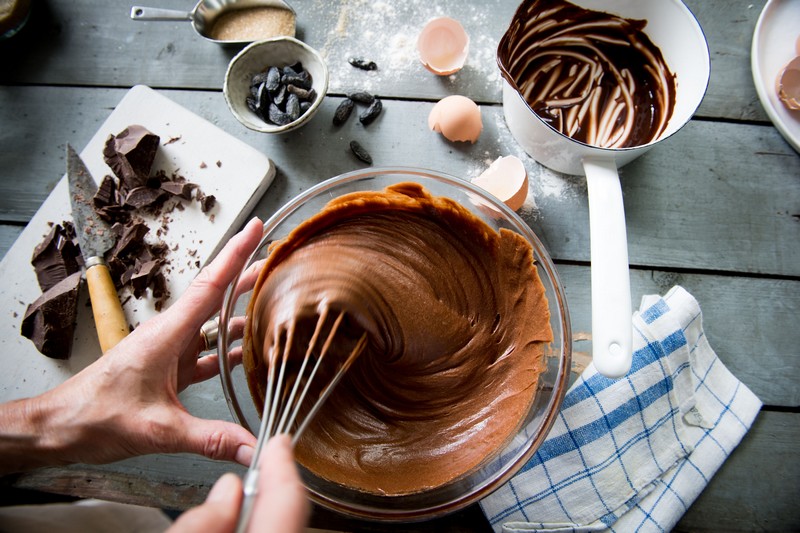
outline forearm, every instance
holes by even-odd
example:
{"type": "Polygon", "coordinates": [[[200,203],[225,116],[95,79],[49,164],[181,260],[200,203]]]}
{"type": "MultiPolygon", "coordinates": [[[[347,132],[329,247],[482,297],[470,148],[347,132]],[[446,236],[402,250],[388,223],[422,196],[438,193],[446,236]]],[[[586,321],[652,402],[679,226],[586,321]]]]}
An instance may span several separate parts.
{"type": "Polygon", "coordinates": [[[52,420],[57,416],[56,411],[39,397],[13,401],[0,405],[0,475],[28,470],[39,467],[63,464],[58,458],[61,445],[52,430],[52,420]]]}

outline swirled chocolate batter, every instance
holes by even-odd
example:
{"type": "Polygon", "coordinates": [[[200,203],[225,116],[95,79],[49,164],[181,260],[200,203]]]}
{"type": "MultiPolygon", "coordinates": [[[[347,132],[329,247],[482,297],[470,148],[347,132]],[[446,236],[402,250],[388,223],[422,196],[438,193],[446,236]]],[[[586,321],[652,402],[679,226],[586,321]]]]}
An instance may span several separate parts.
{"type": "Polygon", "coordinates": [[[344,354],[364,330],[369,343],[298,442],[295,452],[300,463],[317,475],[337,483],[371,493],[397,495],[424,491],[465,475],[499,450],[516,433],[536,394],[537,376],[544,370],[544,346],[552,340],[547,299],[535,265],[530,243],[510,230],[495,231],[457,203],[447,198],[433,196],[417,183],[402,183],[378,192],[358,192],[334,199],[318,214],[296,228],[286,239],[273,244],[251,299],[245,336],[245,366],[256,405],[264,405],[265,359],[292,323],[300,356],[321,307],[346,312],[347,325],[338,336],[344,354]]]}
{"type": "Polygon", "coordinates": [[[603,12],[588,10],[562,0],[528,0],[519,7],[509,30],[499,44],[498,59],[504,76],[520,93],[538,116],[566,136],[594,146],[612,148],[639,146],[656,139],[664,130],[673,111],[675,99],[675,78],[666,64],[660,51],[643,31],[647,21],[626,19],[603,12]]]}

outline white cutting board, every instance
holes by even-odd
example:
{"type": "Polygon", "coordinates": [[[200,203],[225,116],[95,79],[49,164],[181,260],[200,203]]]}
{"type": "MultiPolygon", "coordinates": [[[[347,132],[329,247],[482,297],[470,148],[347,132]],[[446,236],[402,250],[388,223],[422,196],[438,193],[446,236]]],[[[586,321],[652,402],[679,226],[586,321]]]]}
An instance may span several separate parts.
{"type": "MultiPolygon", "coordinates": [[[[117,134],[130,124],[140,124],[161,137],[161,143],[152,172],[162,169],[171,177],[174,171],[200,186],[203,193],[217,197],[217,204],[209,214],[203,214],[197,201],[185,202],[185,211],[176,210],[171,213],[167,232],[160,237],[169,247],[169,271],[164,270],[171,295],[164,309],[181,295],[199,271],[243,224],[274,178],[276,168],[267,156],[146,86],[135,86],[125,96],[80,154],[96,182],[113,173],[103,160],[102,149],[109,134],[117,134]]],[[[65,361],[52,360],[38,352],[32,342],[20,334],[20,325],[28,305],[42,294],[30,262],[34,249],[50,231],[50,224],[72,219],[67,180],[65,175],[42,205],[0,263],[0,307],[3,311],[0,331],[0,402],[39,394],[62,382],[101,356],[85,285],[79,298],[77,322],[71,358],[65,361]]],[[[123,307],[129,323],[136,325],[157,314],[150,297],[141,299],[130,298],[123,307]]],[[[162,222],[145,217],[153,235],[162,222]]]]}

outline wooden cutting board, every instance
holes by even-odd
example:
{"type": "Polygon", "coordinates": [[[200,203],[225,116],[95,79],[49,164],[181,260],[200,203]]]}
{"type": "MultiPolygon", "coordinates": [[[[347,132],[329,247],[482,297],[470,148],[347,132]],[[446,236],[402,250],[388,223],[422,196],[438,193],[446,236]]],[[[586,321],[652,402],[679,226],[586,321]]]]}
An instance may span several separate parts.
{"type": "MultiPolygon", "coordinates": [[[[170,176],[175,173],[198,185],[205,194],[216,196],[217,204],[208,214],[202,212],[197,201],[186,202],[184,210],[174,210],[169,216],[168,230],[159,237],[170,249],[167,259],[170,267],[164,269],[171,296],[165,303],[164,309],[181,295],[198,272],[243,224],[274,178],[276,168],[267,156],[146,86],[135,86],[125,96],[80,154],[96,181],[112,173],[103,160],[102,150],[108,135],[118,133],[131,124],[140,124],[161,137],[161,143],[152,172],[162,169],[170,176]]],[[[39,353],[31,341],[20,335],[20,325],[28,305],[42,293],[30,262],[34,249],[49,232],[51,224],[72,219],[66,175],[64,175],[0,263],[0,307],[3,311],[0,332],[0,402],[38,394],[62,382],[98,358],[101,354],[85,286],[81,293],[71,359],[64,361],[52,360],[39,353]]],[[[122,305],[129,323],[136,325],[157,314],[153,298],[130,298],[122,305]]],[[[161,219],[145,218],[150,228],[150,240],[162,224],[161,219]]]]}

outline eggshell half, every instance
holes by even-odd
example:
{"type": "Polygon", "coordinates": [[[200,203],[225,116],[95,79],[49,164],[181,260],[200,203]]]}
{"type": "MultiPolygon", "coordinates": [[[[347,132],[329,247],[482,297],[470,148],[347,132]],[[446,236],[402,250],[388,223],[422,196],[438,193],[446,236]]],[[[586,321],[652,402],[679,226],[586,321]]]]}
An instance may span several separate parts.
{"type": "Polygon", "coordinates": [[[510,208],[515,211],[522,207],[527,197],[528,189],[528,179],[527,172],[521,160],[514,156],[505,156],[497,159],[479,176],[473,179],[472,183],[482,188],[502,201],[510,208]]]}
{"type": "Polygon", "coordinates": [[[428,118],[429,129],[440,133],[449,140],[475,143],[482,132],[482,122],[480,110],[476,103],[466,97],[458,95],[453,95],[440,100],[432,109],[428,118]]]}
{"type": "Polygon", "coordinates": [[[430,20],[424,27],[417,40],[417,49],[419,57],[424,66],[431,72],[438,75],[449,75],[461,70],[466,60],[469,49],[469,38],[465,30],[459,22],[449,17],[441,17],[430,20]]]}
{"type": "MultiPolygon", "coordinates": [[[[800,110],[800,55],[788,63],[780,72],[776,84],[776,88],[779,98],[788,109],[794,111],[800,110]]],[[[800,48],[800,39],[797,44],[800,48]]]]}

